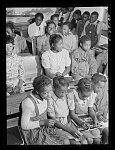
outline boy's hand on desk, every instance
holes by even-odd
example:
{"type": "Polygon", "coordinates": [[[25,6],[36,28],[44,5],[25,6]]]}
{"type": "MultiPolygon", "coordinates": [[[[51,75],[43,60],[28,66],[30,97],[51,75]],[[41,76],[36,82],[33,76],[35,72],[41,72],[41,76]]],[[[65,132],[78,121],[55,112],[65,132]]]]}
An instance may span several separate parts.
{"type": "Polygon", "coordinates": [[[86,130],[88,130],[90,127],[90,125],[84,122],[82,122],[81,125],[82,128],[86,130]]]}
{"type": "Polygon", "coordinates": [[[96,119],[94,121],[94,127],[96,127],[100,125],[99,121],[96,119]]]}

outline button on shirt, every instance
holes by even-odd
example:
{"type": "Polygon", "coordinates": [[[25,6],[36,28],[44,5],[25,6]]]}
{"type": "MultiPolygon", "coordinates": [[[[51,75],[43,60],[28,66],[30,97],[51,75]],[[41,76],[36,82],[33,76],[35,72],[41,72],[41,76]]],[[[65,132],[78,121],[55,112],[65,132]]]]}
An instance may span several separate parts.
{"type": "Polygon", "coordinates": [[[43,22],[39,25],[41,26],[37,26],[35,22],[31,24],[28,26],[28,33],[31,39],[33,36],[39,36],[44,34],[44,26],[46,25],[45,22],[43,22]]]}

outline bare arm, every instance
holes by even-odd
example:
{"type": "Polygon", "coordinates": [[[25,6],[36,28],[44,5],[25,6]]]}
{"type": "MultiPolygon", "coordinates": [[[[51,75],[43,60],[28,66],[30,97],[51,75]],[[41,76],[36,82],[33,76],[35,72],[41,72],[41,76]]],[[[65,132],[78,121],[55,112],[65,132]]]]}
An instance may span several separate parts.
{"type": "Polygon", "coordinates": [[[62,76],[63,76],[67,75],[70,71],[70,66],[68,66],[68,68],[67,66],[62,74],[62,76]]]}

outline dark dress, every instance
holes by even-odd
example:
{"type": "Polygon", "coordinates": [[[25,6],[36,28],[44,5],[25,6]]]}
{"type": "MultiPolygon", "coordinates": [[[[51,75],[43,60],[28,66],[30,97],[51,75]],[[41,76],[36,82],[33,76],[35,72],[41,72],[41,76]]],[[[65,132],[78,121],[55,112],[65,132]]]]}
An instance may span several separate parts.
{"type": "MultiPolygon", "coordinates": [[[[23,132],[24,139],[27,145],[63,145],[63,144],[65,137],[59,135],[57,128],[54,127],[50,128],[52,127],[41,126],[43,127],[34,128],[36,129],[25,130],[21,128],[22,134],[23,132]]],[[[43,114],[39,115],[39,113],[38,108],[36,102],[32,96],[30,94],[29,97],[32,101],[34,103],[36,115],[37,116],[33,117],[29,118],[33,121],[42,120],[47,119],[47,109],[43,114]]]]}

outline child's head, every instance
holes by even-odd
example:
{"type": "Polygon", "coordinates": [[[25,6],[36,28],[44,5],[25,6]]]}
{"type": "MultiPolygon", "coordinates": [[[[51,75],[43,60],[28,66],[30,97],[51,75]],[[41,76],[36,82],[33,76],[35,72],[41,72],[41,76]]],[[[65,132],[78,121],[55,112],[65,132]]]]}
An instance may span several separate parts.
{"type": "Polygon", "coordinates": [[[75,7],[68,7],[68,11],[71,12],[73,11],[75,7]]]}
{"type": "Polygon", "coordinates": [[[73,16],[74,20],[79,20],[81,17],[81,11],[77,9],[77,10],[74,11],[73,16]]]}
{"type": "Polygon", "coordinates": [[[9,36],[13,37],[15,31],[15,27],[13,22],[9,21],[6,23],[6,35],[11,35],[9,36]]]}
{"type": "Polygon", "coordinates": [[[106,77],[102,74],[97,73],[93,75],[91,79],[94,85],[94,91],[95,93],[99,93],[103,88],[105,85],[105,84],[107,81],[106,77]]]}
{"type": "Polygon", "coordinates": [[[8,35],[6,37],[6,55],[12,55],[12,54],[14,47],[14,41],[13,37],[12,37],[8,35]]]}
{"type": "Polygon", "coordinates": [[[55,93],[57,97],[62,98],[67,91],[69,85],[66,79],[62,76],[58,77],[56,77],[53,79],[53,83],[54,93],[55,93]]]}
{"type": "Polygon", "coordinates": [[[85,35],[81,37],[80,40],[80,44],[81,48],[85,51],[89,50],[91,46],[91,40],[89,36],[87,35],[85,35]]]}
{"type": "Polygon", "coordinates": [[[66,14],[68,10],[68,8],[66,7],[61,7],[61,10],[63,14],[66,14]]]}
{"type": "Polygon", "coordinates": [[[84,22],[85,21],[89,20],[90,16],[90,13],[87,11],[86,11],[82,14],[82,18],[84,22]]]}
{"type": "Polygon", "coordinates": [[[45,29],[45,33],[51,35],[55,33],[56,28],[56,24],[52,21],[48,21],[45,29]]]}
{"type": "Polygon", "coordinates": [[[50,98],[53,91],[52,88],[52,86],[50,78],[44,75],[43,75],[36,77],[33,82],[33,86],[34,88],[33,92],[38,95],[43,99],[47,99],[46,100],[50,98]]]}
{"type": "Polygon", "coordinates": [[[61,29],[62,27],[62,34],[64,35],[68,35],[69,31],[70,33],[71,26],[70,22],[65,22],[63,23],[61,29]]]}
{"type": "Polygon", "coordinates": [[[41,13],[37,13],[35,16],[35,21],[37,26],[41,26],[40,25],[42,22],[44,18],[44,15],[41,13]]]}
{"type": "Polygon", "coordinates": [[[78,90],[81,94],[83,100],[84,99],[90,96],[93,90],[93,84],[91,80],[92,79],[87,78],[84,78],[80,79],[77,85],[78,86],[78,90]]]}
{"type": "Polygon", "coordinates": [[[92,11],[90,18],[90,22],[93,23],[97,20],[99,15],[98,12],[94,11],[93,13],[92,11]]]}
{"type": "Polygon", "coordinates": [[[57,14],[55,14],[51,16],[51,20],[57,25],[55,26],[58,26],[59,20],[59,15],[57,14]]]}
{"type": "Polygon", "coordinates": [[[62,51],[62,36],[59,34],[53,34],[52,36],[51,34],[49,41],[51,49],[52,50],[59,52],[62,51]]]}

